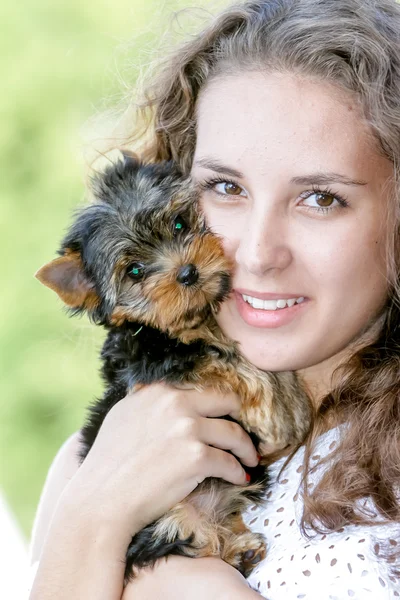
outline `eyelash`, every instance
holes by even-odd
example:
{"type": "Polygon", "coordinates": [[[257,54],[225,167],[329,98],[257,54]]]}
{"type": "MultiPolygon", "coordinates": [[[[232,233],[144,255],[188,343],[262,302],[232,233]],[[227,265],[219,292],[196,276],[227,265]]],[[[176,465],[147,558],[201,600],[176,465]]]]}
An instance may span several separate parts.
{"type": "MultiPolygon", "coordinates": [[[[311,189],[300,194],[301,199],[306,199],[314,194],[323,194],[331,196],[338,201],[339,206],[327,207],[304,207],[308,210],[315,211],[321,213],[326,214],[338,208],[344,208],[349,206],[347,199],[342,195],[334,191],[330,188],[326,186],[322,187],[321,186],[313,185],[311,189]]],[[[199,184],[201,190],[207,191],[210,190],[222,197],[230,196],[227,194],[222,194],[214,189],[215,185],[221,183],[232,184],[241,187],[239,184],[232,180],[221,177],[217,177],[204,181],[199,184]]]]}

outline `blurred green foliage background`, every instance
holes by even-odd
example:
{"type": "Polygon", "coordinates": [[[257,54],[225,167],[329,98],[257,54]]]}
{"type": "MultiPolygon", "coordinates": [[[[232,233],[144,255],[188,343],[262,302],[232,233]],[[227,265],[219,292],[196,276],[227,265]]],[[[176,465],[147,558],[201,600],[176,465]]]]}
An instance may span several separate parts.
{"type": "MultiPolygon", "coordinates": [[[[3,84],[0,107],[2,133],[0,137],[1,168],[0,237],[3,269],[0,299],[1,310],[0,329],[0,485],[25,534],[29,537],[35,510],[49,465],[62,442],[82,424],[85,406],[102,390],[98,374],[98,353],[103,335],[85,320],[69,319],[55,294],[40,285],[33,275],[40,266],[52,258],[68,223],[74,207],[84,199],[84,162],[81,152],[80,130],[89,118],[126,94],[120,74],[133,86],[138,66],[147,62],[174,10],[189,5],[186,1],[126,0],[24,0],[1,3],[0,61],[3,84]]],[[[203,8],[210,3],[198,1],[196,5],[203,8]]]]}

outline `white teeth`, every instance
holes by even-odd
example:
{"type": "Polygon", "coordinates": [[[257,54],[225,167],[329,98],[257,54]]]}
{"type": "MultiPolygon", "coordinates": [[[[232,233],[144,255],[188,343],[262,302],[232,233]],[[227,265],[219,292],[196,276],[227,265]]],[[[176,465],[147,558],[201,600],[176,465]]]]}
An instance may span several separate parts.
{"type": "Polygon", "coordinates": [[[278,301],[272,300],[268,300],[270,301],[263,301],[263,309],[266,310],[277,310],[278,306],[278,301]]]}
{"type": "Polygon", "coordinates": [[[257,309],[263,309],[264,307],[264,301],[260,299],[255,298],[253,299],[252,300],[252,306],[257,309]]]}
{"type": "Polygon", "coordinates": [[[257,309],[268,310],[273,310],[282,309],[286,307],[286,306],[291,307],[296,303],[301,304],[305,298],[303,297],[288,299],[268,300],[264,300],[246,295],[243,294],[242,296],[245,301],[250,304],[253,308],[257,309]]]}

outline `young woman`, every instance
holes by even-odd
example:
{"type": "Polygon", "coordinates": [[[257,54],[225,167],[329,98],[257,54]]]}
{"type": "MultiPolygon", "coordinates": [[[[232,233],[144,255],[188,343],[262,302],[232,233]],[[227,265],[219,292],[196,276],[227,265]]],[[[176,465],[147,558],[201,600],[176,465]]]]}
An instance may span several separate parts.
{"type": "Polygon", "coordinates": [[[258,0],[230,7],[168,60],[148,94],[144,113],[150,115],[142,141],[127,132],[127,141],[148,160],[175,159],[201,185],[203,210],[211,227],[224,238],[226,252],[235,259],[234,290],[219,313],[219,323],[226,333],[240,342],[243,354],[262,370],[296,370],[315,404],[315,425],[302,449],[271,464],[272,485],[264,508],[247,511],[245,518],[251,527],[266,534],[269,552],[247,581],[218,558],[192,560],[176,556],[143,573],[123,590],[123,557],[131,535],[183,498],[205,477],[218,476],[237,484],[245,482],[245,472],[229,450],[246,465],[257,464],[256,451],[242,428],[214,417],[237,414],[240,399],[156,385],[125,398],[110,412],[87,459],[79,469],[76,459],[77,435],[66,442],[52,466],[39,508],[32,547],[33,561],[40,561],[30,600],[53,598],[134,599],[138,598],[237,599],[255,598],[382,599],[400,597],[400,409],[399,249],[400,71],[400,8],[394,0],[258,0]]]}

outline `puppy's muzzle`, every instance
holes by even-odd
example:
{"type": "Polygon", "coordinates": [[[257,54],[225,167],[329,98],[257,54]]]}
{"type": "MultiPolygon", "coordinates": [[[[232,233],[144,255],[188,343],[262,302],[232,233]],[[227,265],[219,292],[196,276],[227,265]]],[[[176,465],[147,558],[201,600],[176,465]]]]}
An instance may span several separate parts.
{"type": "Polygon", "coordinates": [[[186,286],[190,286],[194,284],[198,281],[199,275],[198,271],[195,265],[191,264],[188,264],[181,267],[178,272],[176,279],[179,283],[186,286]]]}

